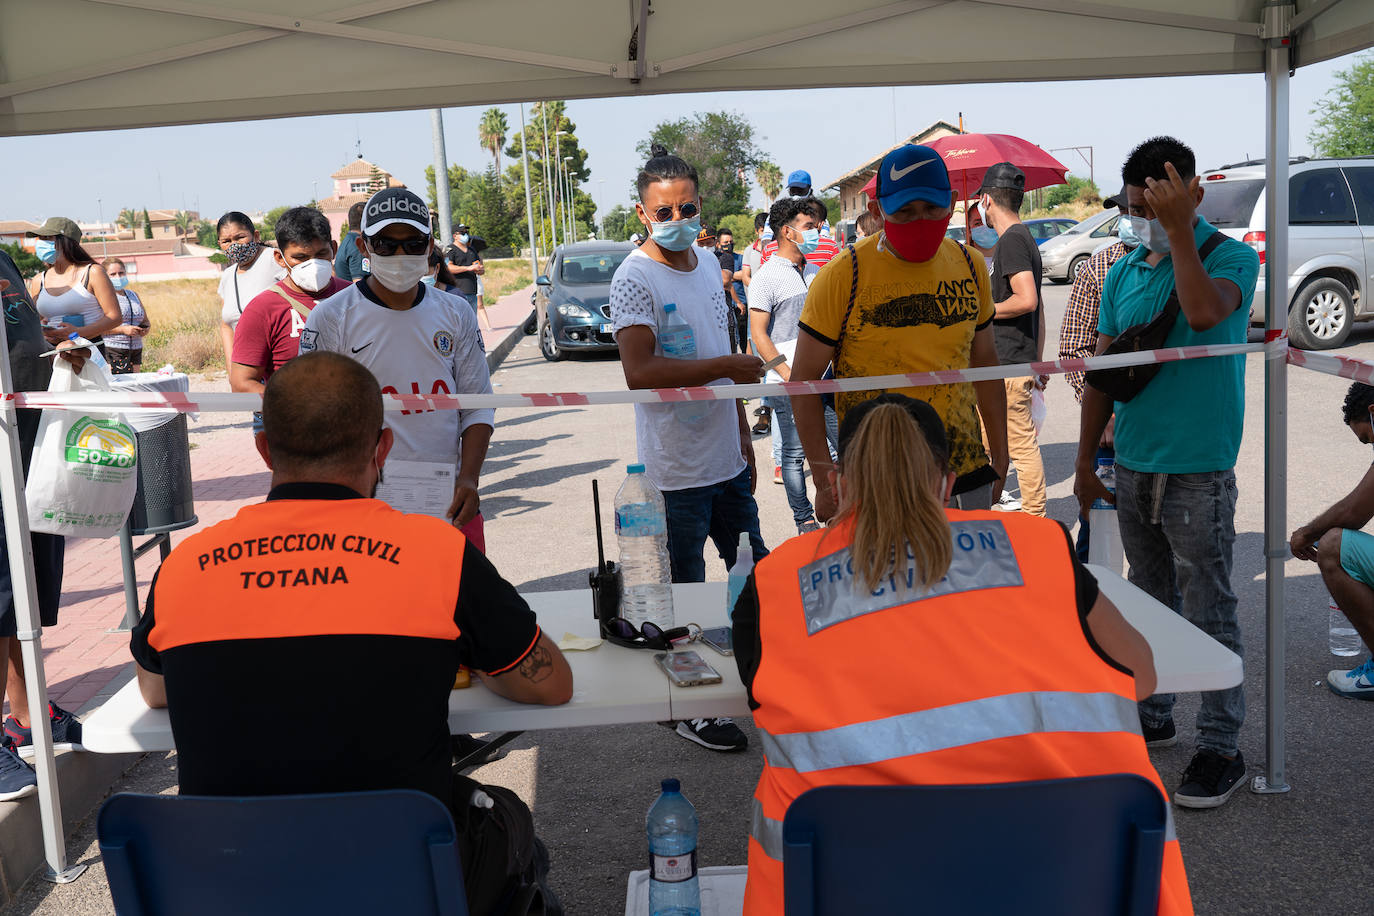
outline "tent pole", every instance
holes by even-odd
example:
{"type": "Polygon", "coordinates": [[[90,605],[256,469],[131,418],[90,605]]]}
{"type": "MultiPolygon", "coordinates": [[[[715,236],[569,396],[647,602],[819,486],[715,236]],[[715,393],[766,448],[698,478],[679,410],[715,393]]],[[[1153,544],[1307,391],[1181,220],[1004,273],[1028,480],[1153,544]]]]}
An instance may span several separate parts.
{"type": "Polygon", "coordinates": [[[0,448],[5,453],[0,458],[0,502],[8,551],[17,629],[29,699],[30,725],[34,742],[40,816],[47,869],[43,877],[55,883],[66,884],[78,878],[86,869],[85,864],[67,868],[64,831],[48,709],[48,699],[44,674],[33,556],[23,483],[22,455],[18,436],[17,411],[7,397],[14,391],[5,322],[0,320],[0,394],[6,397],[4,409],[0,411],[0,448]]]}
{"type": "MultiPolygon", "coordinates": [[[[1266,771],[1252,780],[1252,791],[1263,794],[1287,792],[1285,691],[1286,633],[1284,598],[1285,564],[1288,557],[1286,497],[1287,446],[1287,373],[1286,348],[1278,347],[1265,353],[1265,496],[1264,533],[1266,565],[1266,771]]],[[[1288,317],[1289,113],[1290,23],[1293,10],[1291,4],[1271,4],[1265,8],[1266,148],[1266,225],[1265,246],[1266,340],[1283,342],[1288,317]]]]}

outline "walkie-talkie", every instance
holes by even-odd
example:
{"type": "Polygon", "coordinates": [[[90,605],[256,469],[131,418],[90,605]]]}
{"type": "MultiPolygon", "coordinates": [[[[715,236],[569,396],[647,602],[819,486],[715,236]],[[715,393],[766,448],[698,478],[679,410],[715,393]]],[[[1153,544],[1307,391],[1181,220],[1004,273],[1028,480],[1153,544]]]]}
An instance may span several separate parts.
{"type": "Polygon", "coordinates": [[[589,583],[592,591],[594,616],[598,619],[603,629],[606,622],[619,616],[620,610],[622,579],[621,569],[616,563],[605,559],[599,497],[598,481],[594,479],[592,483],[593,500],[598,564],[596,569],[589,574],[589,583]]]}

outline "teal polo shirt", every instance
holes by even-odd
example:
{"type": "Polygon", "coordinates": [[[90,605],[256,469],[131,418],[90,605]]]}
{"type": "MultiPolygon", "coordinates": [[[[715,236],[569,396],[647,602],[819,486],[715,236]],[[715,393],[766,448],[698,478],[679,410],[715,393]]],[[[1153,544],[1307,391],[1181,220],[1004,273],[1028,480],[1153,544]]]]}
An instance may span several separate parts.
{"type": "MultiPolygon", "coordinates": [[[[1130,402],[1115,402],[1115,445],[1117,462],[1132,470],[1149,473],[1198,473],[1229,469],[1235,466],[1243,430],[1245,356],[1239,355],[1165,363],[1156,377],[1130,402]]],[[[1171,255],[1152,266],[1145,261],[1149,251],[1142,245],[1117,262],[1107,274],[1101,298],[1098,329],[1101,334],[1113,338],[1128,327],[1147,322],[1161,312],[1175,285],[1171,255]]],[[[1238,309],[1215,327],[1203,332],[1193,331],[1181,312],[1166,340],[1164,347],[1245,343],[1249,324],[1249,313],[1260,265],[1255,250],[1235,239],[1227,239],[1203,262],[1210,277],[1232,281],[1242,292],[1238,309]]],[[[1193,235],[1198,248],[1216,229],[1199,216],[1193,235]]]]}

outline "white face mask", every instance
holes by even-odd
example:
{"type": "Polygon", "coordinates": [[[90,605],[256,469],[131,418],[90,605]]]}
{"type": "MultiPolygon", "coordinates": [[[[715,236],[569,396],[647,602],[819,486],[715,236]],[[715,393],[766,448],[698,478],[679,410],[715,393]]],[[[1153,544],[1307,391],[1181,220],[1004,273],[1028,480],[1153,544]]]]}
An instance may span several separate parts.
{"type": "Polygon", "coordinates": [[[384,257],[372,253],[368,259],[370,272],[382,286],[393,292],[402,293],[414,289],[429,271],[428,255],[409,255],[399,254],[384,257]]]}
{"type": "Polygon", "coordinates": [[[317,292],[326,287],[332,276],[333,266],[331,261],[316,258],[305,261],[292,267],[290,271],[292,282],[302,290],[309,292],[317,292]]]}

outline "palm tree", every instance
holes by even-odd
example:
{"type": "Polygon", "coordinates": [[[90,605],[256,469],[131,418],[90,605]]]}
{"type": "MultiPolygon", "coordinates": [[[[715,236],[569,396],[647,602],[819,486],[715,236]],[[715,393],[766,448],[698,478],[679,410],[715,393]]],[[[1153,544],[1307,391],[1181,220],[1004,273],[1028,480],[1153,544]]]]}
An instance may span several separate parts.
{"type": "Polygon", "coordinates": [[[483,114],[479,123],[479,140],[482,146],[494,156],[497,173],[501,172],[501,149],[505,143],[509,127],[506,114],[499,108],[494,107],[486,110],[483,114]]]}
{"type": "Polygon", "coordinates": [[[181,236],[189,235],[195,220],[189,212],[182,210],[178,210],[174,218],[174,222],[181,236]]]}
{"type": "Polygon", "coordinates": [[[766,161],[755,167],[755,178],[769,200],[775,199],[781,191],[783,176],[779,167],[774,163],[766,161]]]}
{"type": "Polygon", "coordinates": [[[131,230],[137,228],[142,222],[141,214],[128,208],[123,208],[115,219],[115,225],[131,230]]]}

